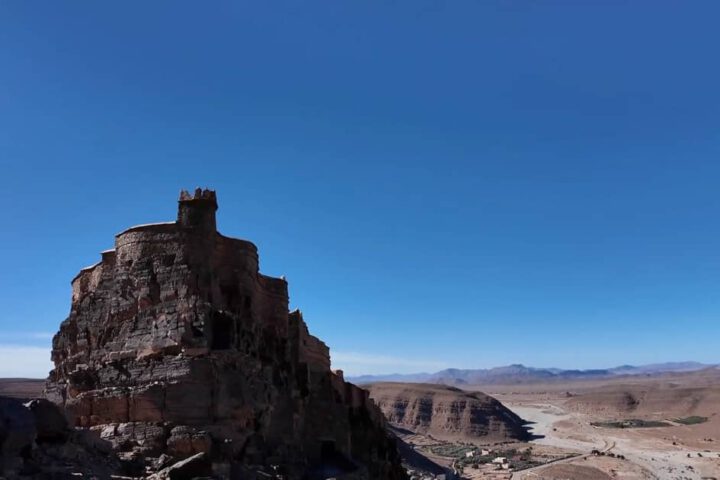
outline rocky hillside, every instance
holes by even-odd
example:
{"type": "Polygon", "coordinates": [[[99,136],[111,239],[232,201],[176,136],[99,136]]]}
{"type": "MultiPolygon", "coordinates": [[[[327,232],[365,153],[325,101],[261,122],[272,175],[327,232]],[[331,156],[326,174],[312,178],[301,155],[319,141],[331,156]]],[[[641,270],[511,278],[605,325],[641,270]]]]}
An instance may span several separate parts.
{"type": "Polygon", "coordinates": [[[55,366],[47,382],[47,397],[68,411],[73,426],[91,430],[114,448],[132,476],[151,474],[166,465],[189,458],[201,458],[206,471],[195,472],[194,476],[252,478],[262,470],[261,478],[310,479],[333,476],[395,480],[405,478],[394,440],[385,432],[383,415],[364,390],[344,381],[342,372],[331,372],[328,346],[310,334],[300,311],[288,312],[288,282],[259,273],[257,247],[248,241],[226,237],[216,231],[215,214],[217,207],[215,192],[197,189],[194,194],[181,193],[177,221],[133,227],[116,235],[114,248],[103,252],[101,262],[82,270],[72,281],[72,310],[54,338],[52,356],[55,366]]]}
{"type": "Polygon", "coordinates": [[[566,409],[605,418],[651,417],[664,418],[683,417],[693,415],[714,416],[720,413],[720,386],[716,385],[708,386],[680,386],[676,384],[663,382],[655,384],[625,385],[609,385],[571,394],[565,403],[566,409]]]}
{"type": "Polygon", "coordinates": [[[437,438],[453,440],[458,439],[486,439],[491,441],[524,440],[528,435],[521,419],[495,399],[480,392],[469,392],[445,385],[396,383],[378,383],[365,386],[370,392],[371,398],[377,403],[391,424],[414,432],[432,435],[437,438]]]}

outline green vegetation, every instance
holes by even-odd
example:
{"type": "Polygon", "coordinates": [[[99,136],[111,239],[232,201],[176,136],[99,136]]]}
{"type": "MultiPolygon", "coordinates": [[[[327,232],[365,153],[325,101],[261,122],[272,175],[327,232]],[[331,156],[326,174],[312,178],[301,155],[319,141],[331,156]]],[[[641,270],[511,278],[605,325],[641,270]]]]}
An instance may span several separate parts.
{"type": "Polygon", "coordinates": [[[429,449],[433,454],[454,459],[454,466],[461,472],[469,468],[477,468],[483,465],[492,463],[495,458],[500,457],[505,457],[513,470],[521,470],[538,466],[546,463],[547,459],[534,455],[531,446],[524,449],[509,448],[503,449],[495,449],[494,446],[491,454],[483,455],[480,453],[483,448],[471,444],[451,443],[443,443],[429,446],[429,449]],[[473,451],[473,455],[469,457],[466,454],[473,451]]]}
{"type": "Polygon", "coordinates": [[[642,428],[665,427],[671,426],[671,424],[663,421],[646,420],[636,419],[628,419],[628,420],[609,422],[594,422],[590,424],[593,426],[608,428],[642,428]]]}
{"type": "MultiPolygon", "coordinates": [[[[673,425],[665,421],[644,420],[636,419],[628,419],[628,420],[605,422],[594,422],[590,425],[606,428],[641,428],[664,427],[672,426],[673,425]]],[[[703,423],[709,420],[707,417],[697,416],[690,416],[688,417],[672,419],[672,421],[685,425],[693,425],[703,423]]]]}
{"type": "Polygon", "coordinates": [[[672,421],[686,425],[691,425],[700,424],[705,422],[708,421],[708,417],[696,416],[688,416],[690,417],[678,418],[677,418],[672,421]]]}
{"type": "Polygon", "coordinates": [[[475,450],[475,448],[471,446],[462,445],[454,444],[444,444],[431,447],[431,451],[435,454],[445,457],[458,458],[464,458],[466,452],[475,450]]]}
{"type": "MultiPolygon", "coordinates": [[[[464,452],[462,457],[457,458],[455,465],[461,472],[467,467],[476,468],[480,465],[490,463],[497,457],[506,457],[510,466],[514,470],[521,470],[534,467],[544,463],[532,457],[532,448],[528,447],[527,449],[519,450],[513,448],[505,450],[497,450],[489,455],[481,455],[477,453],[472,457],[465,457],[464,452]]],[[[480,449],[471,449],[477,452],[480,449]]]]}

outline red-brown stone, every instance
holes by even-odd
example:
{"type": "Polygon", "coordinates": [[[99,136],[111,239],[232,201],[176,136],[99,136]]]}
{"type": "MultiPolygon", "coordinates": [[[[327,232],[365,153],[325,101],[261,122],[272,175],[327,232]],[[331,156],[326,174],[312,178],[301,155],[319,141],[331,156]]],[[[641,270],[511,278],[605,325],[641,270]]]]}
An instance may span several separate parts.
{"type": "Polygon", "coordinates": [[[54,368],[47,383],[47,396],[67,409],[75,426],[95,429],[120,452],[133,458],[171,455],[177,460],[204,452],[226,471],[254,464],[286,469],[286,478],[299,478],[338,455],[359,465],[352,478],[394,479],[405,478],[393,440],[385,433],[383,416],[364,391],[331,371],[328,346],[310,334],[300,312],[288,312],[288,286],[285,280],[259,274],[257,249],[253,243],[220,235],[215,227],[216,196],[211,190],[181,193],[177,222],[136,226],[116,235],[114,249],[104,252],[100,263],[82,270],[72,281],[72,308],[53,341],[54,368]]]}

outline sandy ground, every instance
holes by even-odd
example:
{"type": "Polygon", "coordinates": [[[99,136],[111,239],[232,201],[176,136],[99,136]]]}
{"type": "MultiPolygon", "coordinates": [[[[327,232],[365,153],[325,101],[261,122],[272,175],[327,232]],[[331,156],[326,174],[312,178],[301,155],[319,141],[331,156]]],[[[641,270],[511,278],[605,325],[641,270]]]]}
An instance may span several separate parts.
{"type": "MultiPolygon", "coordinates": [[[[608,457],[582,457],[561,463],[577,466],[578,470],[568,478],[604,478],[599,474],[591,474],[591,470],[578,468],[583,465],[607,474],[607,478],[642,478],[663,480],[720,478],[720,448],[699,450],[681,444],[673,445],[673,430],[681,431],[686,435],[693,427],[679,426],[642,429],[613,429],[594,427],[589,424],[594,420],[583,414],[567,411],[557,404],[545,403],[518,402],[504,398],[499,398],[506,406],[531,423],[532,433],[543,437],[532,442],[537,444],[557,447],[587,455],[593,449],[626,456],[627,461],[606,459],[607,465],[598,464],[608,457]]],[[[555,463],[552,467],[547,466],[516,473],[513,479],[550,478],[563,478],[562,468],[555,463]]],[[[707,426],[697,427],[702,432],[707,431],[707,426]]]]}
{"type": "Polygon", "coordinates": [[[13,398],[26,399],[41,397],[43,394],[43,389],[45,384],[45,380],[31,379],[10,379],[0,378],[0,396],[5,396],[13,398]]]}

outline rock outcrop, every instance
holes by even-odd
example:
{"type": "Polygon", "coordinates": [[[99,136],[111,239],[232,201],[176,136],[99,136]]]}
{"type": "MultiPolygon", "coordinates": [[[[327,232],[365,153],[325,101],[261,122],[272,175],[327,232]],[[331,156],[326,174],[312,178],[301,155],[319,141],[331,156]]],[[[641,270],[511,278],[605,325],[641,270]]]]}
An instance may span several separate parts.
{"type": "Polygon", "coordinates": [[[94,478],[109,478],[111,474],[122,469],[121,461],[113,455],[110,444],[98,439],[87,431],[71,429],[67,423],[64,413],[58,406],[44,399],[37,399],[23,404],[19,399],[0,396],[0,477],[12,480],[19,478],[32,478],[65,480],[79,477],[94,478]]]}
{"type": "Polygon", "coordinates": [[[396,383],[376,383],[368,386],[371,398],[376,402],[392,425],[438,438],[450,440],[476,440],[499,441],[526,440],[528,436],[523,420],[495,399],[483,393],[466,391],[444,385],[396,383]]]}
{"type": "Polygon", "coordinates": [[[197,189],[193,194],[181,192],[177,221],[132,227],[115,236],[115,248],[102,252],[102,261],[81,271],[72,281],[72,308],[53,340],[52,358],[55,364],[46,386],[47,397],[66,408],[74,426],[90,429],[112,444],[116,452],[141,475],[163,471],[171,463],[204,454],[216,477],[254,478],[252,472],[265,469],[287,478],[318,478],[346,474],[353,478],[394,479],[406,478],[394,442],[385,432],[382,414],[363,389],[344,381],[342,372],[331,372],[328,346],[309,333],[300,311],[288,312],[288,285],[284,279],[259,274],[257,248],[251,242],[223,236],[216,231],[215,214],[217,207],[215,192],[197,189]]]}

